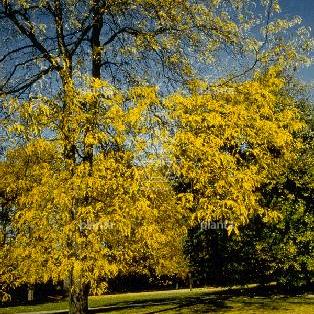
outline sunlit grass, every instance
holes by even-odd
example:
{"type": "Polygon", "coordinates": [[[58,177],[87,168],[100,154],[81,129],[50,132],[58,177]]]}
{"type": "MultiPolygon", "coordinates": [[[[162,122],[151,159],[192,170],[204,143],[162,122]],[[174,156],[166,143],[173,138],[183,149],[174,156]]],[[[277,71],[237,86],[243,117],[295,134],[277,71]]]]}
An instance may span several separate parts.
{"type": "MultiPolygon", "coordinates": [[[[161,312],[167,314],[211,313],[252,314],[266,314],[270,313],[287,314],[310,314],[314,313],[314,298],[310,295],[306,295],[290,297],[284,296],[269,296],[265,297],[253,296],[234,296],[229,290],[218,289],[194,289],[193,291],[185,290],[178,290],[149,292],[131,293],[89,297],[89,304],[90,308],[100,308],[97,310],[93,310],[92,313],[145,314],[161,312]]],[[[0,314],[7,314],[46,311],[58,311],[67,309],[69,303],[66,300],[57,302],[48,303],[31,306],[22,306],[7,308],[0,308],[0,314]]]]}

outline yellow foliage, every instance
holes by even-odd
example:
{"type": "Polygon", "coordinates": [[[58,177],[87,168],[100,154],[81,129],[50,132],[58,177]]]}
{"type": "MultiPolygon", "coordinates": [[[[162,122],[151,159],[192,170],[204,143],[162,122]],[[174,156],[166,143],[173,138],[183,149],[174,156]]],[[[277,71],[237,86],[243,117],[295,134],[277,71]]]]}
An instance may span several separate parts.
{"type": "Polygon", "coordinates": [[[175,135],[168,143],[168,151],[173,161],[173,171],[180,178],[189,184],[187,190],[178,196],[182,207],[190,210],[194,213],[193,218],[196,222],[202,220],[226,220],[234,222],[235,232],[238,225],[245,223],[253,213],[258,213],[270,219],[275,219],[278,215],[261,205],[258,192],[262,185],[273,180],[285,171],[288,164],[294,162],[301,144],[293,135],[301,130],[304,126],[294,102],[284,91],[285,80],[279,75],[280,69],[273,67],[263,74],[256,74],[254,79],[241,83],[230,84],[227,88],[215,88],[209,93],[200,93],[192,90],[190,96],[178,93],[169,97],[166,102],[172,117],[176,122],[177,127],[175,135]],[[194,202],[187,202],[191,198],[194,202]]]}
{"type": "Polygon", "coordinates": [[[160,191],[154,191],[154,184],[150,179],[155,170],[140,165],[136,162],[146,148],[141,140],[147,133],[150,106],[158,102],[157,91],[154,87],[139,87],[123,92],[114,89],[106,82],[96,80],[91,83],[89,90],[69,89],[67,94],[62,98],[50,99],[48,104],[41,99],[16,102],[14,113],[5,123],[12,139],[19,138],[25,142],[9,150],[5,160],[0,163],[2,182],[0,188],[15,196],[12,225],[15,235],[11,241],[4,244],[0,255],[0,259],[6,267],[1,273],[1,280],[17,284],[39,282],[51,279],[55,281],[67,279],[71,275],[78,284],[90,283],[95,292],[100,293],[105,284],[99,285],[100,281],[131,269],[142,272],[152,268],[160,272],[180,272],[179,261],[184,264],[181,254],[181,238],[186,230],[180,224],[183,213],[175,204],[175,198],[169,184],[165,178],[160,191]]]}

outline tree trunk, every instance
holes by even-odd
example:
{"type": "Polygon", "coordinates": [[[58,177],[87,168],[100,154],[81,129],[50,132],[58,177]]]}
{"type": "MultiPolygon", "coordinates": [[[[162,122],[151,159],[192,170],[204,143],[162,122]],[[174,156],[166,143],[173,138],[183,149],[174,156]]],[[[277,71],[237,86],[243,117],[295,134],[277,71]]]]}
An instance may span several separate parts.
{"type": "Polygon", "coordinates": [[[92,59],[92,77],[98,79],[102,78],[101,77],[101,67],[102,57],[101,46],[100,37],[101,31],[103,27],[103,13],[98,9],[97,8],[99,0],[94,0],[93,3],[95,8],[96,8],[94,13],[93,16],[93,24],[91,37],[92,59]]]}
{"type": "Polygon", "coordinates": [[[189,288],[191,292],[193,288],[193,283],[192,274],[190,273],[188,273],[189,283],[189,288]]]}
{"type": "Polygon", "coordinates": [[[33,302],[34,300],[34,286],[32,285],[28,285],[27,296],[28,302],[33,302]]]}
{"type": "Polygon", "coordinates": [[[69,314],[84,314],[88,313],[88,301],[89,285],[85,284],[79,287],[74,287],[72,286],[70,290],[69,301],[69,314]]]}

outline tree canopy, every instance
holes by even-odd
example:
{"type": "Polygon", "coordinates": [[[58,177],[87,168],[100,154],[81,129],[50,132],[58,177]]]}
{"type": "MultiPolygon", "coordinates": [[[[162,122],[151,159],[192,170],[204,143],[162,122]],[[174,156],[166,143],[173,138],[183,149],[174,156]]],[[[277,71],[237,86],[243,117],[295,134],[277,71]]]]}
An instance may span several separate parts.
{"type": "Polygon", "coordinates": [[[276,207],[263,202],[263,187],[272,185],[298,159],[299,149],[303,146],[302,138],[295,136],[305,127],[296,96],[287,93],[287,86],[298,67],[309,62],[313,42],[306,27],[298,27],[301,19],[286,20],[276,15],[280,10],[277,0],[228,0],[193,1],[187,0],[138,0],[134,1],[88,0],[1,0],[0,5],[0,27],[2,32],[0,52],[1,153],[0,168],[2,179],[0,186],[1,228],[1,285],[70,280],[70,313],[87,313],[87,293],[104,291],[108,278],[127,271],[185,274],[186,270],[181,243],[187,229],[202,220],[229,219],[235,224],[228,231],[238,233],[240,226],[248,222],[251,216],[258,214],[266,221],[280,218],[282,214],[276,207]]]}
{"type": "Polygon", "coordinates": [[[224,219],[234,222],[233,227],[237,232],[237,226],[246,223],[251,215],[257,213],[268,219],[274,218],[278,215],[274,209],[261,203],[261,188],[266,184],[270,184],[285,171],[288,165],[295,162],[303,142],[294,137],[305,125],[295,104],[295,100],[284,92],[285,80],[280,74],[280,69],[273,67],[263,74],[258,72],[253,80],[242,83],[231,84],[227,87],[215,89],[210,93],[201,93],[195,90],[189,95],[175,94],[166,100],[174,121],[175,134],[169,145],[170,154],[173,159],[173,171],[183,185],[179,190],[182,206],[191,210],[196,221],[206,220],[210,221],[224,219]]]}
{"type": "Polygon", "coordinates": [[[38,99],[8,104],[13,113],[6,126],[11,134],[12,141],[16,142],[15,148],[9,150],[5,160],[1,162],[3,180],[1,191],[14,199],[10,228],[13,232],[2,244],[1,257],[12,262],[3,269],[1,279],[15,284],[45,282],[51,279],[55,282],[71,278],[74,297],[87,287],[99,292],[104,290],[107,280],[119,272],[126,272],[125,268],[134,269],[139,272],[154,270],[158,273],[169,272],[178,273],[184,271],[184,261],[180,259],[180,240],[185,230],[180,222],[184,216],[180,208],[176,208],[172,190],[165,182],[160,190],[152,187],[153,182],[149,180],[155,169],[138,164],[138,156],[147,144],[142,138],[146,131],[145,112],[157,100],[155,88],[134,88],[125,94],[113,89],[108,84],[96,81],[90,91],[76,90],[70,103],[67,98],[67,111],[62,111],[63,99],[38,99]],[[51,139],[46,139],[45,132],[49,132],[51,139]],[[68,143],[75,143],[75,146],[67,147],[68,143]],[[88,109],[91,104],[93,110],[88,109]]]}
{"type": "Polygon", "coordinates": [[[293,64],[307,61],[307,54],[310,49],[309,32],[305,27],[298,28],[297,35],[292,38],[287,35],[286,30],[301,23],[299,17],[292,20],[275,17],[280,9],[277,0],[264,0],[257,3],[251,0],[211,1],[164,0],[158,1],[143,0],[129,1],[77,0],[41,1],[25,0],[9,1],[3,0],[0,4],[0,23],[2,30],[0,88],[4,94],[12,93],[16,95],[37,91],[54,93],[56,88],[62,86],[66,79],[75,75],[75,81],[84,73],[120,86],[136,84],[147,81],[151,84],[160,84],[165,90],[193,79],[201,77],[211,80],[221,77],[225,80],[247,74],[255,67],[281,59],[288,65],[293,59],[293,64]]]}

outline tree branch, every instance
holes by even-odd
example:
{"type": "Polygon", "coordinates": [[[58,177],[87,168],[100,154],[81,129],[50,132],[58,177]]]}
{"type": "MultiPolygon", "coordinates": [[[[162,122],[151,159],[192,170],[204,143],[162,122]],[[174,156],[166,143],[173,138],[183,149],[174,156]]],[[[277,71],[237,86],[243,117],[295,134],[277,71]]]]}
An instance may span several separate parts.
{"type": "Polygon", "coordinates": [[[48,74],[49,72],[53,70],[53,66],[49,66],[49,67],[43,70],[35,75],[31,76],[28,81],[24,84],[17,87],[12,88],[5,91],[3,87],[2,89],[1,87],[0,96],[6,94],[12,94],[20,92],[24,92],[29,88],[36,82],[44,76],[48,74]]]}
{"type": "Polygon", "coordinates": [[[10,8],[9,4],[6,4],[4,13],[7,18],[14,24],[19,31],[23,34],[31,41],[33,45],[43,56],[51,65],[54,69],[60,70],[61,68],[59,64],[57,62],[54,56],[52,56],[49,52],[37,38],[32,29],[29,28],[22,24],[17,17],[17,15],[23,16],[23,17],[25,21],[25,16],[20,13],[16,12],[10,8]]]}

